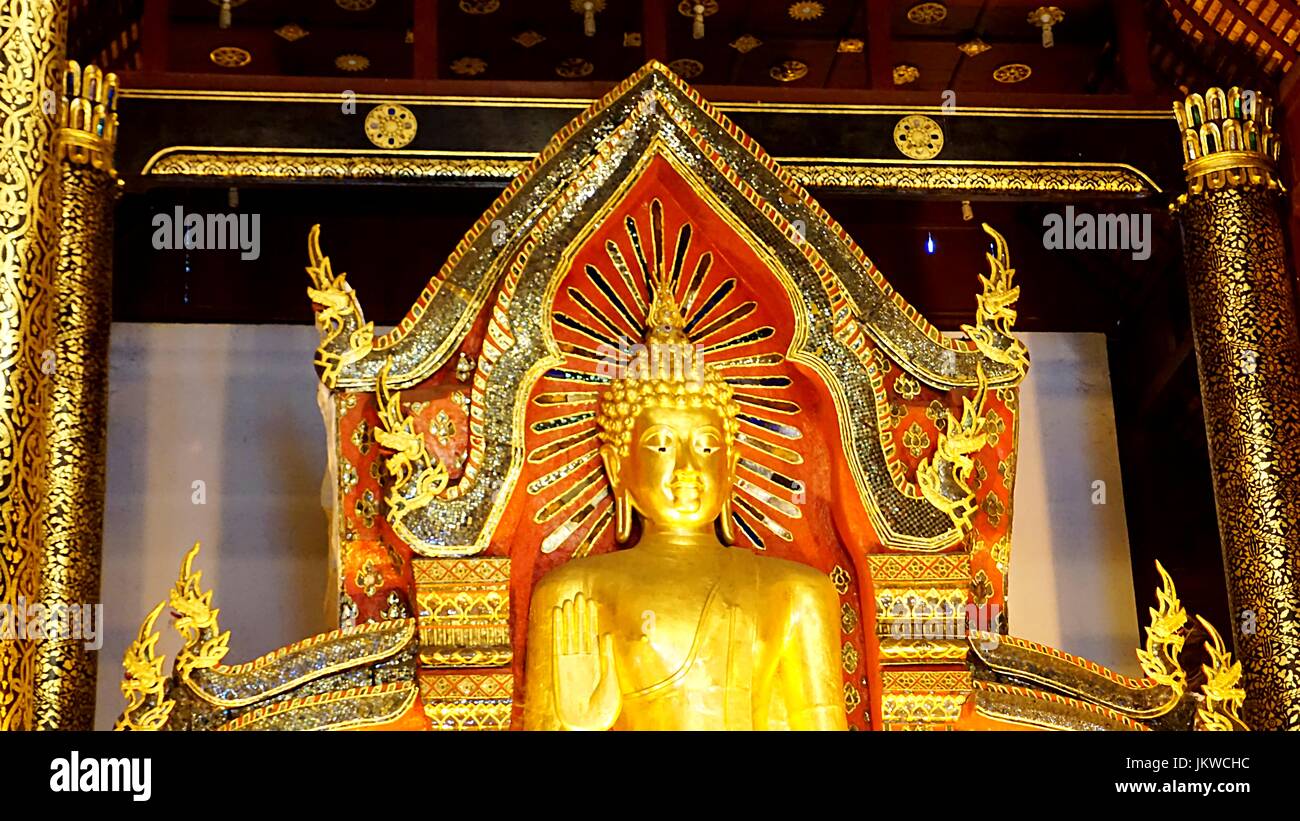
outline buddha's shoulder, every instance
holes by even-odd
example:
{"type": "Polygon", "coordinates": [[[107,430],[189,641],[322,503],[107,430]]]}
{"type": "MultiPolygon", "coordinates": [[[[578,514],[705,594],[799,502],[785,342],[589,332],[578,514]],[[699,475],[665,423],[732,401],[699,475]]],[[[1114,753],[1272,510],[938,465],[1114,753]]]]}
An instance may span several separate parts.
{"type": "Polygon", "coordinates": [[[747,554],[757,569],[760,585],[766,587],[787,587],[793,590],[819,593],[834,592],[834,587],[828,575],[811,566],[794,561],[770,556],[747,554]]]}
{"type": "Polygon", "coordinates": [[[595,579],[609,576],[616,573],[629,571],[631,563],[626,552],[615,552],[570,560],[546,572],[539,581],[534,596],[540,592],[564,597],[580,591],[591,594],[595,579]]]}

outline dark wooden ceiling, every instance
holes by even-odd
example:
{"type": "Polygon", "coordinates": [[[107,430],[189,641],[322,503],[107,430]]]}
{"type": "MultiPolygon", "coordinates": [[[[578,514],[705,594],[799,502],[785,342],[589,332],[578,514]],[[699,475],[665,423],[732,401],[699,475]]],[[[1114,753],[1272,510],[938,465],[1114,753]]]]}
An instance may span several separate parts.
{"type": "MultiPolygon", "coordinates": [[[[74,0],[71,24],[72,55],[119,69],[240,76],[327,77],[352,76],[389,79],[473,79],[482,81],[619,80],[651,58],[677,64],[692,82],[709,85],[824,88],[892,88],[894,67],[915,66],[919,76],[900,89],[1070,93],[1134,91],[1118,56],[1127,31],[1141,40],[1145,24],[1134,22],[1138,1],[1056,0],[1066,18],[1054,28],[1055,46],[1046,50],[1028,16],[1040,0],[952,0],[942,3],[907,0],[822,0],[815,2],[705,0],[704,37],[694,38],[692,17],[681,13],[677,0],[594,0],[595,35],[584,37],[583,14],[573,11],[574,0],[234,0],[230,28],[218,27],[219,4],[213,0],[74,0]],[[1030,67],[1028,79],[1010,86],[993,79],[994,70],[1011,62],[1030,67]],[[209,57],[216,48],[241,48],[250,58],[244,66],[219,66],[209,57]],[[773,77],[772,68],[795,60],[804,67],[802,76],[784,82],[773,77]],[[991,48],[971,57],[956,48],[977,36],[991,48]],[[916,12],[918,5],[942,11],[927,15],[916,12]]],[[[1147,62],[1145,42],[1133,52],[1147,62]]]]}
{"type": "Polygon", "coordinates": [[[1295,0],[1055,0],[1066,16],[1054,29],[1055,47],[1045,50],[1027,16],[1040,0],[954,0],[926,3],[915,0],[824,0],[814,3],[707,0],[704,37],[692,37],[692,21],[673,0],[595,0],[595,36],[583,36],[583,17],[565,0],[233,0],[232,26],[221,30],[215,0],[71,0],[70,54],[114,69],[241,76],[322,77],[358,76],[373,79],[475,79],[483,82],[557,80],[616,81],[650,58],[677,62],[696,84],[757,87],[892,88],[895,66],[915,66],[918,79],[896,87],[902,90],[1006,91],[1044,93],[1150,93],[1149,74],[1167,88],[1215,83],[1245,83],[1272,90],[1294,63],[1300,43],[1300,3],[1295,0]],[[210,59],[213,49],[241,48],[252,58],[242,67],[220,67],[210,59]],[[1010,86],[994,80],[993,71],[1011,62],[1029,66],[1029,78],[1010,86]],[[772,68],[791,59],[807,67],[802,77],[784,82],[772,77],[772,68]],[[991,48],[970,57],[956,47],[977,37],[991,48]],[[921,5],[942,7],[942,15],[919,15],[912,10],[921,5]],[[580,77],[559,75],[564,65],[579,66],[580,77]],[[816,7],[820,13],[791,15],[792,7],[816,7]],[[335,63],[344,54],[364,57],[364,69],[354,60],[335,63]],[[754,38],[759,44],[744,50],[744,38],[754,38]]]}

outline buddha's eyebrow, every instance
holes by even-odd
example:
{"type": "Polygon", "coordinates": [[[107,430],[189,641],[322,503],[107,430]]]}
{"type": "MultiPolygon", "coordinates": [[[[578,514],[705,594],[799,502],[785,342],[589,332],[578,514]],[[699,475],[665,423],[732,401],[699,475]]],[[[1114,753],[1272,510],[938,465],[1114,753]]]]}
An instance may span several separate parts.
{"type": "Polygon", "coordinates": [[[654,436],[673,436],[675,432],[671,426],[665,425],[657,425],[644,432],[640,438],[640,441],[644,441],[654,436]]]}

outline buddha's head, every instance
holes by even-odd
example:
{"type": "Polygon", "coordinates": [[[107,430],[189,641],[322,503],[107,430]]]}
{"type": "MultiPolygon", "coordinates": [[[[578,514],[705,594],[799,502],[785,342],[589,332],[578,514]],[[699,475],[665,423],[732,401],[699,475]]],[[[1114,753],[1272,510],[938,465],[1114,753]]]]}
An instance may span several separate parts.
{"type": "Polygon", "coordinates": [[[720,520],[723,541],[733,541],[730,499],[738,453],[734,445],[739,422],[731,388],[713,368],[705,365],[701,354],[685,335],[681,311],[661,287],[650,311],[651,327],[645,344],[633,357],[624,377],[612,381],[601,398],[598,419],[602,443],[601,453],[615,498],[617,540],[626,541],[630,534],[633,508],[661,529],[681,532],[704,531],[720,520]]]}

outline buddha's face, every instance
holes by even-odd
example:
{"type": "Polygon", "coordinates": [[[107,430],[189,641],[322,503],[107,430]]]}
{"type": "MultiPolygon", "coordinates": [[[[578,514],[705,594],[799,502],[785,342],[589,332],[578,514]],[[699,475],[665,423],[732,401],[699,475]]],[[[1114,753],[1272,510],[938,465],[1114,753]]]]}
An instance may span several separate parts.
{"type": "Polygon", "coordinates": [[[629,455],[618,468],[620,486],[643,516],[662,527],[692,529],[710,524],[719,516],[731,488],[734,463],[725,440],[725,422],[721,413],[713,407],[689,408],[647,407],[634,420],[629,455]]]}

